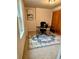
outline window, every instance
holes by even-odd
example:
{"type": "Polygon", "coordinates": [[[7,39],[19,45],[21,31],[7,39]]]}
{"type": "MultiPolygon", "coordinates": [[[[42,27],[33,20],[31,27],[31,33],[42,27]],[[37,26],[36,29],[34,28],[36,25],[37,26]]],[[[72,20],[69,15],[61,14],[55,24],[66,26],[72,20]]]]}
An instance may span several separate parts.
{"type": "Polygon", "coordinates": [[[21,39],[24,33],[24,23],[23,18],[22,5],[22,1],[20,0],[18,0],[17,10],[18,14],[17,12],[18,21],[19,29],[20,39],[21,39]]]}

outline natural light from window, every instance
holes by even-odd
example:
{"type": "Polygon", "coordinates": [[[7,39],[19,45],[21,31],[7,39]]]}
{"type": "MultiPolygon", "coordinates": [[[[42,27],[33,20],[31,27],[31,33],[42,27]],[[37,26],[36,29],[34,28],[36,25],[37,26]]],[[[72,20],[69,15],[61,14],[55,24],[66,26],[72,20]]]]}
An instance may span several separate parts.
{"type": "Polygon", "coordinates": [[[18,14],[17,12],[18,21],[19,29],[20,39],[21,39],[24,33],[24,26],[23,15],[22,6],[22,2],[23,1],[19,0],[17,8],[17,10],[18,14]]]}

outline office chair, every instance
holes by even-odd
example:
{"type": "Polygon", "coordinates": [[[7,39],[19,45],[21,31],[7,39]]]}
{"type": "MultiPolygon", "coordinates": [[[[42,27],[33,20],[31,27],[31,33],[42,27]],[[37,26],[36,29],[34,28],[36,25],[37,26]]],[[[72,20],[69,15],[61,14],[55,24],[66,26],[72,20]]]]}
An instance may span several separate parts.
{"type": "Polygon", "coordinates": [[[46,30],[48,26],[49,25],[45,23],[47,22],[40,22],[40,30],[41,34],[45,34],[46,32],[46,30]]]}

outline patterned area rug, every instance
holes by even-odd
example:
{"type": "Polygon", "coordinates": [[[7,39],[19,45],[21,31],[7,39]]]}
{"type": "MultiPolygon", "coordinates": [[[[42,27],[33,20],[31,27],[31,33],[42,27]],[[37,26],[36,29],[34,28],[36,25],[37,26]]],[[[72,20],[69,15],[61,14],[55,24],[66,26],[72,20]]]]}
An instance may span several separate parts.
{"type": "Polygon", "coordinates": [[[39,48],[44,47],[55,44],[60,44],[60,42],[55,39],[60,39],[60,37],[56,38],[58,37],[54,35],[47,36],[49,35],[41,34],[43,35],[35,35],[31,38],[30,39],[29,43],[30,43],[29,47],[30,49],[35,48],[39,48]]]}

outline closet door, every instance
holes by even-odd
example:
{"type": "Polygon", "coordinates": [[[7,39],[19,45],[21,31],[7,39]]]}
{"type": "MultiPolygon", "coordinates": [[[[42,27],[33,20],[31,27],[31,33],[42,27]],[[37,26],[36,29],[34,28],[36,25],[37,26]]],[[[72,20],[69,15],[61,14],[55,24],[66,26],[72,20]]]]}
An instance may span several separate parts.
{"type": "Polygon", "coordinates": [[[52,22],[51,26],[54,27],[55,31],[55,33],[61,34],[61,10],[56,10],[58,11],[54,11],[53,14],[52,18],[52,22]]]}

